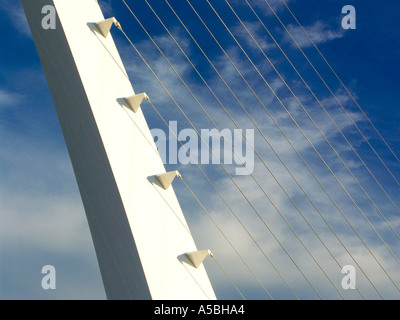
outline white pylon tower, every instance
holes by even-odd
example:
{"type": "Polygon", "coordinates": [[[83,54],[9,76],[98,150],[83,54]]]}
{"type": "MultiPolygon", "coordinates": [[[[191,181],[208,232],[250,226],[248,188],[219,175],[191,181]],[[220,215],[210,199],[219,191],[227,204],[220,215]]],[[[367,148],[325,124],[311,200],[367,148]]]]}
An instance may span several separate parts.
{"type": "Polygon", "coordinates": [[[174,176],[179,176],[179,172],[166,173],[140,106],[145,106],[147,94],[135,94],[109,29],[118,22],[113,18],[105,19],[97,0],[21,0],[39,55],[59,119],[80,191],[98,260],[107,299],[216,299],[215,294],[201,260],[207,255],[197,249],[171,184],[174,176]],[[48,5],[55,9],[56,21],[55,28],[43,28],[43,19],[49,19],[48,5]]]}

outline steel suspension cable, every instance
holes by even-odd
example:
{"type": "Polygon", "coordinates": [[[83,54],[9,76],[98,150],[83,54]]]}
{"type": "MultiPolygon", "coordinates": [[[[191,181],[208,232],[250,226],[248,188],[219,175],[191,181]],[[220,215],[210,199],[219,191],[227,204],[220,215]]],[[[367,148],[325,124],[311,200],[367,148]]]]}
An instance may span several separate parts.
{"type": "MultiPolygon", "coordinates": [[[[396,261],[400,264],[400,262],[396,256],[379,233],[371,223],[362,210],[358,205],[350,194],[340,181],[332,170],[312,143],[293,117],[287,109],[286,107],[276,94],[274,90],[266,80],[259,70],[251,60],[253,66],[255,67],[257,72],[263,80],[267,85],[289,116],[290,118],[302,134],[324,164],[338,183],[349,198],[353,203],[369,225],[375,233],[379,238],[386,248],[396,261]]],[[[219,18],[220,20],[227,29],[231,35],[235,40],[240,48],[242,49],[244,54],[250,59],[246,52],[244,50],[242,46],[238,43],[236,38],[229,29],[225,23],[208,0],[206,0],[207,2],[219,18]]],[[[400,290],[396,284],[396,286],[400,292],[400,290]]]]}
{"type": "MultiPolygon", "coordinates": [[[[280,211],[273,202],[271,198],[267,195],[259,183],[252,174],[251,174],[254,180],[277,211],[284,220],[294,234],[318,266],[330,282],[335,288],[338,293],[343,297],[339,290],[336,288],[335,284],[331,281],[329,277],[315,258],[304,243],[297,234],[280,211]]],[[[267,228],[271,233],[271,229],[267,226],[265,222],[259,214],[255,209],[254,207],[240,189],[234,180],[230,177],[232,181],[242,194],[261,220],[267,228]]],[[[193,94],[184,82],[183,83],[188,90],[195,99],[197,103],[198,101],[194,96],[193,94]]],[[[167,61],[176,74],[177,73],[176,71],[171,64],[167,61]]],[[[282,246],[281,244],[281,246],[286,253],[287,251],[282,246]]],[[[216,126],[214,122],[209,118],[212,123],[216,126]]],[[[183,81],[179,75],[177,74],[179,78],[183,81]]],[[[149,36],[148,32],[144,29],[145,31],[148,35],[149,36]]],[[[165,59],[165,57],[166,56],[161,53],[165,59]]],[[[280,243],[275,236],[274,236],[278,242],[279,243],[280,243]]],[[[225,170],[228,175],[229,177],[229,173],[225,170]]],[[[318,236],[319,238],[318,234],[314,233],[318,236]]],[[[153,43],[155,42],[152,39],[153,43]]],[[[158,50],[160,50],[158,47],[157,45],[158,50]]],[[[153,9],[152,11],[155,13],[153,9]]],[[[297,205],[296,208],[298,209],[297,205]]],[[[309,226],[311,227],[310,223],[309,226]]],[[[138,20],[137,17],[136,20],[138,20]]],[[[288,195],[287,192],[286,195],[288,195]]],[[[202,107],[201,105],[199,106],[202,107]]],[[[232,150],[235,152],[233,149],[232,150]]]]}
{"type": "Polygon", "coordinates": [[[400,213],[400,209],[398,207],[394,202],[388,193],[364,161],[340,128],[326,109],[316,95],[309,85],[301,75],[297,68],[295,66],[274,37],[251,5],[247,0],[245,0],[247,4],[258,20],[266,31],[292,67],[310,92],[317,102],[321,107],[330,120],[352,150],[361,162],[362,164],[380,188],[384,193],[396,210],[400,213]]]}
{"type": "MultiPolygon", "coordinates": [[[[318,292],[304,273],[298,266],[287,250],[282,244],[261,216],[257,209],[254,206],[243,192],[236,182],[225,168],[221,162],[220,165],[233,183],[238,190],[256,214],[263,224],[271,234],[285,253],[296,267],[309,284],[320,298],[321,298],[318,292]]],[[[202,139],[205,144],[208,145],[201,136],[200,134],[191,121],[187,117],[183,111],[169,93],[170,97],[188,122],[196,132],[198,136],[202,139]]],[[[208,147],[215,158],[218,160],[209,146],[208,147]]],[[[165,91],[167,89],[162,85],[165,91]]],[[[276,210],[280,210],[275,206],[276,210]]],[[[151,67],[147,64],[150,69],[151,67]]]]}
{"type": "MultiPolygon", "coordinates": [[[[196,132],[200,138],[202,138],[198,131],[187,117],[186,115],[180,107],[164,85],[155,73],[136,47],[125,32],[124,32],[121,27],[121,31],[141,58],[146,65],[150,70],[159,82],[160,84],[169,96],[174,103],[182,113],[186,119],[192,127],[196,132]]],[[[280,242],[279,241],[274,234],[265,223],[265,220],[264,223],[270,231],[271,233],[277,241],[279,244],[280,242]]],[[[260,280],[257,278],[259,283],[260,283],[269,296],[272,298],[272,297],[262,284],[260,280]]],[[[230,176],[229,174],[224,167],[223,164],[219,163],[228,175],[230,176]]],[[[238,185],[236,183],[236,185],[239,189],[240,192],[242,192],[238,185]]],[[[213,152],[209,146],[208,147],[212,154],[213,152]]],[[[292,259],[289,254],[289,258],[291,258],[294,263],[295,263],[293,259],[292,259]]],[[[254,210],[256,209],[253,206],[254,210]]],[[[251,202],[250,205],[252,206],[251,202]]],[[[298,271],[302,272],[301,270],[298,271]]],[[[216,159],[215,155],[214,156],[216,159]]],[[[261,216],[260,217],[262,220],[261,216]]],[[[309,281],[307,278],[306,279],[309,281]]]]}
{"type": "MultiPolygon", "coordinates": [[[[316,128],[320,134],[327,143],[347,171],[352,177],[359,187],[363,192],[374,207],[378,212],[389,227],[398,239],[400,240],[400,237],[394,229],[370,196],[362,186],[336,150],[316,123],[311,116],[297,96],[290,87],[284,79],[280,72],[276,68],[272,62],[265,53],[251,33],[237,14],[230,4],[228,0],[224,0],[237,18],[246,31],[272,67],[287,88],[293,96],[307,116],[316,128]]],[[[293,120],[294,118],[289,114],[290,118],[293,120]]],[[[345,189],[346,194],[350,195],[346,190],[345,189]]],[[[306,138],[309,143],[312,142],[306,138]]],[[[297,122],[294,122],[297,127],[297,122]]],[[[344,185],[341,182],[340,185],[344,185]]],[[[352,196],[351,198],[353,203],[352,196]]]]}
{"type": "MultiPolygon", "coordinates": [[[[230,62],[240,76],[244,82],[252,92],[260,104],[268,114],[274,123],[278,128],[289,144],[307,168],[322,189],[348,224],[359,239],[382,269],[384,269],[383,267],[370,249],[358,233],[354,228],[343,212],[329,193],[321,183],[318,178],[313,171],[308,165],[285,134],[281,129],[258,96],[238,69],[232,60],[209,29],[205,23],[194,8],[189,1],[187,1],[194,11],[199,19],[230,62]]],[[[380,296],[382,297],[374,285],[362,269],[362,268],[347,249],[341,240],[332,229],[326,219],[321,215],[322,219],[326,222],[328,226],[353,260],[364,274],[370,283],[380,296]]],[[[302,187],[297,181],[280,157],[275,151],[273,147],[270,145],[271,149],[285,167],[294,180],[298,185],[305,195],[309,198],[302,187]]],[[[266,140],[267,144],[269,142],[266,140]]],[[[313,203],[310,198],[311,203],[313,203]]],[[[314,208],[316,206],[313,204],[314,208]]],[[[319,212],[317,208],[315,209],[319,212]]]]}
{"type": "MultiPolygon", "coordinates": [[[[301,48],[297,42],[267,0],[265,0],[270,9],[289,35],[299,49],[310,65],[327,88],[356,128],[372,150],[377,157],[395,181],[400,187],[400,183],[398,180],[393,174],[386,164],[379,155],[361,130],[338,99],[329,86],[301,48]]],[[[305,29],[290,9],[284,0],[281,0],[284,4],[290,13],[314,47],[328,66],[337,79],[348,94],[358,107],[367,120],[390,151],[399,163],[400,160],[377,129],[351,93],[349,89],[345,85],[333,68],[322,53],[318,48],[305,29]]]]}
{"type": "MultiPolygon", "coordinates": [[[[263,133],[259,128],[252,117],[249,114],[243,105],[226,82],[195,39],[169,3],[167,0],[165,1],[180,22],[191,38],[208,61],[217,74],[246,114],[262,136],[268,145],[282,163],[291,176],[302,191],[327,225],[334,234],[339,241],[343,246],[343,244],[319,210],[293,175],[292,173],[276,152],[268,140],[263,133]]],[[[303,214],[297,205],[281,184],[265,162],[258,153],[252,145],[253,150],[254,150],[258,157],[274,179],[285,194],[292,203],[322,244],[327,251],[332,257],[340,268],[342,268],[335,257],[303,214]]],[[[374,288],[376,288],[364,272],[361,267],[357,264],[366,277],[374,288]]],[[[237,127],[238,127],[234,121],[228,113],[228,115],[232,120],[237,127]]],[[[345,248],[347,252],[351,255],[349,251],[345,248]]],[[[359,292],[362,297],[364,296],[359,292]]],[[[176,42],[172,35],[171,36],[176,42]]]]}
{"type": "MultiPolygon", "coordinates": [[[[259,98],[240,72],[235,65],[232,60],[226,52],[218,42],[215,37],[201,18],[195,9],[191,4],[189,0],[187,0],[188,3],[194,11],[199,19],[210,33],[222,50],[241,77],[246,84],[255,96],[261,105],[273,122],[275,124],[291,147],[295,152],[311,174],[334,205],[359,239],[363,244],[377,263],[395,286],[397,286],[392,279],[380,262],[355,229],[344,214],[336,202],[329,193],[319,180],[318,178],[300,154],[296,149],[290,140],[282,130],[279,125],[271,114],[259,98]]],[[[258,70],[246,53],[244,52],[247,57],[252,64],[255,69],[258,70]]],[[[280,101],[279,97],[275,97],[280,101]]],[[[274,91],[270,88],[273,93],[274,91]]],[[[259,75],[263,78],[261,74],[259,75]]]]}
{"type": "MultiPolygon", "coordinates": [[[[267,169],[282,190],[306,222],[313,232],[317,237],[331,256],[335,259],[333,255],[322,240],[318,234],[305,217],[297,205],[292,198],[287,192],[277,179],[276,177],[259,154],[247,139],[242,132],[243,136],[247,142],[251,147],[267,169]]],[[[170,36],[194,69],[199,76],[213,95],[214,97],[220,105],[237,128],[239,129],[239,127],[233,119],[227,110],[204,79],[183,50],[158,16],[153,9],[146,0],[145,0],[151,9],[170,36]]],[[[333,282],[331,281],[329,277],[315,258],[295,231],[288,221],[283,215],[280,210],[277,209],[281,217],[289,227],[294,234],[313,259],[318,266],[331,283],[336,289],[339,294],[344,298],[333,282]]],[[[264,194],[274,207],[276,207],[269,196],[266,193],[264,189],[260,184],[253,174],[248,171],[253,179],[264,194]]],[[[231,90],[230,90],[243,109],[245,109],[238,99],[231,90]]],[[[212,120],[210,120],[213,124],[218,131],[219,129],[212,120]]],[[[235,151],[232,146],[232,150],[235,154],[235,151]]],[[[223,80],[226,86],[228,84],[223,80]]],[[[339,267],[341,265],[338,263],[339,267]]]]}
{"type": "MultiPolygon", "coordinates": [[[[245,262],[243,258],[226,235],[218,225],[209,213],[201,203],[200,201],[180,175],[180,178],[191,193],[195,199],[201,206],[214,225],[226,240],[228,243],[243,262],[245,262]]],[[[150,146],[155,153],[159,156],[159,153],[155,146],[153,142],[149,141],[145,134],[140,128],[136,122],[128,111],[124,109],[131,121],[136,127],[143,136],[150,146]]],[[[160,196],[170,209],[183,227],[188,233],[192,236],[190,229],[181,221],[175,211],[153,183],[154,188],[156,189],[160,196]]],[[[212,255],[212,259],[213,258],[217,265],[232,284],[237,291],[243,299],[246,299],[228,274],[217,261],[214,255],[212,255]]],[[[161,115],[156,108],[153,103],[149,99],[149,102],[153,108],[165,123],[166,123],[165,119],[161,115]]],[[[199,282],[195,281],[202,291],[205,292],[198,283],[199,282]]],[[[180,142],[177,136],[175,136],[178,141],[180,142]]],[[[119,29],[123,31],[121,26],[119,29]]],[[[250,268],[250,270],[253,275],[253,272],[250,268]]],[[[248,266],[247,262],[245,266],[248,266]]],[[[183,144],[181,145],[186,148],[183,144]]],[[[187,153],[189,151],[186,149],[187,153]]]]}

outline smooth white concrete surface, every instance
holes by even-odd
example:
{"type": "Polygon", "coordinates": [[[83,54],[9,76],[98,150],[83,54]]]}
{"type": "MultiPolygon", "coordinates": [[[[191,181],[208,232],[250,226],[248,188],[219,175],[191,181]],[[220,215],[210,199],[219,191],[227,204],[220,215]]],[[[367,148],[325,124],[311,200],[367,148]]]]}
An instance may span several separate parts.
{"type": "MultiPolygon", "coordinates": [[[[28,19],[59,118],[82,197],[108,299],[216,299],[215,295],[203,265],[195,269],[187,260],[186,253],[198,251],[191,235],[173,188],[173,183],[181,183],[177,178],[167,190],[158,185],[156,175],[166,172],[162,161],[156,152],[151,134],[141,109],[137,109],[136,113],[120,104],[118,98],[136,95],[111,35],[120,32],[114,27],[105,39],[96,29],[96,23],[105,19],[96,0],[21,0],[28,19]],[[58,15],[56,30],[42,30],[41,25],[41,7],[51,4],[55,6],[58,15]]],[[[151,87],[147,91],[151,99],[151,87]]]]}

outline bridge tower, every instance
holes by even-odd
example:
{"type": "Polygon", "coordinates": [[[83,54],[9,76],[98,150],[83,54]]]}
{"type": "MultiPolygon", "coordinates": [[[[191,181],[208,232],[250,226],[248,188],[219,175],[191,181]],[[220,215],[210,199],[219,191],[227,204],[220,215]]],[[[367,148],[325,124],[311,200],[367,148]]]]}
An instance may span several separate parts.
{"type": "Polygon", "coordinates": [[[108,299],[216,299],[202,260],[206,251],[197,249],[171,183],[178,183],[179,172],[167,173],[155,145],[145,118],[140,107],[145,106],[148,96],[144,93],[135,93],[110,31],[118,22],[113,18],[105,19],[97,0],[21,0],[36,46],[54,103],[65,140],[84,206],[106,293],[108,299]],[[45,23],[53,9],[56,17],[54,28],[45,23]]]}

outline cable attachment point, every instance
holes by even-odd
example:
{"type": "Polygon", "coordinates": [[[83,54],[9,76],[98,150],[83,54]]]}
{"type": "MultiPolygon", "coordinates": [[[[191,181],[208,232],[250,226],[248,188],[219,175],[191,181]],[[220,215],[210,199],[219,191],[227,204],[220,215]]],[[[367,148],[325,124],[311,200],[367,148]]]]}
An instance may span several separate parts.
{"type": "Polygon", "coordinates": [[[116,20],[114,23],[117,28],[122,31],[122,27],[120,23],[116,20]]]}
{"type": "Polygon", "coordinates": [[[149,102],[150,102],[150,99],[146,93],[142,93],[134,95],[125,98],[119,99],[117,99],[121,104],[127,106],[131,109],[136,113],[140,106],[142,101],[144,99],[149,102]]]}
{"type": "Polygon", "coordinates": [[[183,179],[182,178],[179,172],[175,170],[175,171],[168,172],[156,175],[156,177],[161,187],[165,190],[167,190],[171,185],[173,180],[177,177],[181,179],[183,179]]]}
{"type": "Polygon", "coordinates": [[[95,23],[98,32],[105,38],[107,38],[108,35],[113,24],[119,29],[121,30],[121,26],[119,22],[114,18],[116,17],[112,17],[96,23],[96,25],[95,23]]]}
{"type": "Polygon", "coordinates": [[[198,251],[186,253],[187,256],[194,267],[197,268],[201,265],[206,257],[209,256],[213,258],[214,257],[211,251],[209,250],[200,250],[202,251],[198,251]]]}

